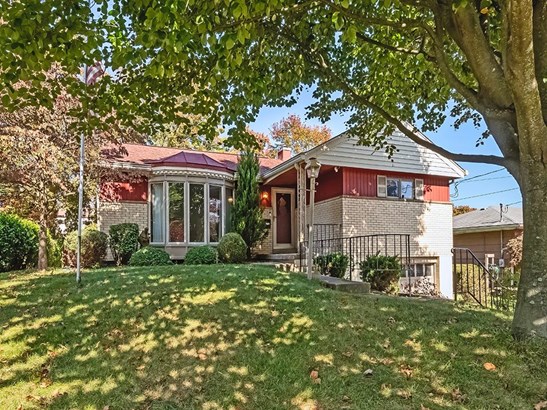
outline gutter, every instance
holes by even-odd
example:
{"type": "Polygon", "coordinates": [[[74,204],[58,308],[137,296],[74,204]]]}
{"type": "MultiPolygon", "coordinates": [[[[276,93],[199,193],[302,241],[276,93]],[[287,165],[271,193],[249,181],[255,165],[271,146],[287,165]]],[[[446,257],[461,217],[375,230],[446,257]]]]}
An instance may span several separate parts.
{"type": "Polygon", "coordinates": [[[475,227],[453,228],[453,234],[455,235],[459,234],[474,233],[489,232],[504,231],[508,231],[518,229],[523,229],[523,224],[509,224],[511,225],[493,226],[475,227]]]}

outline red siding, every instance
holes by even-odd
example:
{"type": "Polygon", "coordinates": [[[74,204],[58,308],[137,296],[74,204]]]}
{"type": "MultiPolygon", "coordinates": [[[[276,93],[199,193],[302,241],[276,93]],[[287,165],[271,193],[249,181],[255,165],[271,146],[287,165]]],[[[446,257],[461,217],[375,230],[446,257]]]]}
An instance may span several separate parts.
{"type": "Polygon", "coordinates": [[[415,179],[424,179],[424,199],[427,201],[450,202],[449,189],[449,178],[426,175],[398,173],[372,170],[349,168],[343,168],[343,195],[349,195],[371,197],[377,197],[377,175],[382,175],[400,178],[415,179]]]}
{"type": "Polygon", "coordinates": [[[126,201],[145,202],[147,201],[148,187],[148,181],[141,181],[139,182],[105,182],[101,183],[100,195],[100,199],[107,202],[118,201],[126,201]]]}
{"type": "Polygon", "coordinates": [[[316,188],[315,201],[319,202],[328,199],[340,196],[343,194],[343,176],[340,168],[337,173],[333,168],[327,172],[320,172],[319,177],[316,181],[317,183],[316,188]]]}

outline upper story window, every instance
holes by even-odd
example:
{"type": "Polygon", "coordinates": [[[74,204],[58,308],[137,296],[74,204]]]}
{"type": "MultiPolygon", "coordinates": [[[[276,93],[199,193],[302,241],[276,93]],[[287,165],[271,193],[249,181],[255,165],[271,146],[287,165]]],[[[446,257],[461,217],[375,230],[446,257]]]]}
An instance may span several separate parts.
{"type": "Polygon", "coordinates": [[[423,179],[414,179],[390,177],[379,175],[377,177],[377,196],[380,197],[407,199],[414,199],[423,200],[423,179]]]}

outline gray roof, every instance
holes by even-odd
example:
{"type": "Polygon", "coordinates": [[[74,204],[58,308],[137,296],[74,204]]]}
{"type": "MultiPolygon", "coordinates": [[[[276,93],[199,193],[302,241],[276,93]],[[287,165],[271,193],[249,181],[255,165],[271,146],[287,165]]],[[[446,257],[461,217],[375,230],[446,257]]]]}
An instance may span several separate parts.
{"type": "Polygon", "coordinates": [[[517,207],[504,207],[500,217],[500,207],[491,206],[491,207],[480,209],[453,217],[453,228],[455,233],[470,231],[482,231],[505,230],[519,228],[523,228],[523,220],[522,209],[517,207]]]}

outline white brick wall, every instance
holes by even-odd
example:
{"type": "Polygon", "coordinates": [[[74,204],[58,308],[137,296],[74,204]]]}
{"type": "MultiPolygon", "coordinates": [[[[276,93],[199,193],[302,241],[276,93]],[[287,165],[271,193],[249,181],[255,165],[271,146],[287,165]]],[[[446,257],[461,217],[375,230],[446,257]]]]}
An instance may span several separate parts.
{"type": "MultiPolygon", "coordinates": [[[[107,234],[109,233],[110,226],[122,223],[137,223],[139,226],[139,231],[141,231],[148,226],[148,204],[144,202],[131,202],[127,201],[115,202],[110,202],[100,201],[97,220],[98,229],[107,234]]],[[[109,261],[113,260],[110,250],[109,248],[105,259],[109,261]]]]}
{"type": "Polygon", "coordinates": [[[121,223],[137,223],[141,232],[146,227],[148,227],[148,204],[144,202],[131,202],[127,201],[117,202],[107,202],[101,201],[99,205],[98,220],[98,228],[99,230],[108,234],[110,226],[121,223]]]}
{"type": "MultiPolygon", "coordinates": [[[[315,203],[314,218],[314,224],[341,224],[342,219],[343,205],[343,197],[334,198],[315,203]]],[[[306,224],[307,227],[307,221],[306,224]]]]}
{"type": "Polygon", "coordinates": [[[436,203],[355,197],[343,197],[342,226],[344,236],[356,236],[378,234],[409,234],[411,238],[411,257],[437,257],[439,261],[439,291],[446,297],[453,298],[452,265],[452,258],[451,249],[453,245],[452,230],[452,203],[436,203]]]}
{"type": "Polygon", "coordinates": [[[253,253],[259,255],[265,255],[273,253],[273,223],[274,223],[272,215],[272,207],[265,207],[263,211],[263,219],[269,219],[272,225],[271,225],[267,235],[262,242],[253,249],[253,253]]]}

